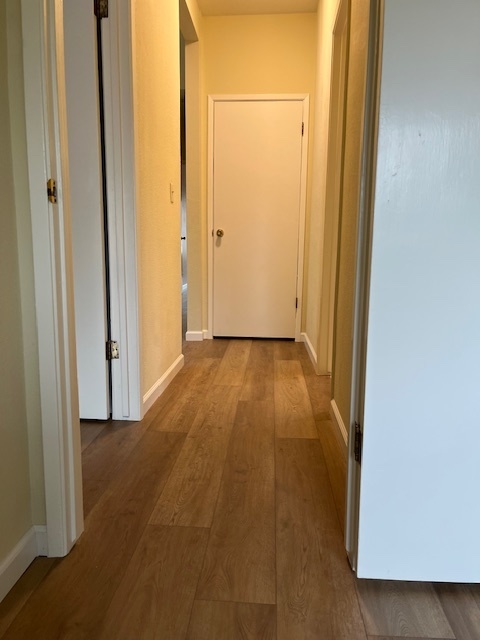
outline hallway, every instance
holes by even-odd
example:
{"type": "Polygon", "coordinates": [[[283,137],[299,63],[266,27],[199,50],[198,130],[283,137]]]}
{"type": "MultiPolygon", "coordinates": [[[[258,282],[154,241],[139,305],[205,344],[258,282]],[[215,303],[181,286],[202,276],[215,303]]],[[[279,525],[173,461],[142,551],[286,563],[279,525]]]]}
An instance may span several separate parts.
{"type": "Polygon", "coordinates": [[[276,341],[218,340],[184,344],[186,365],[141,423],[82,424],[84,489],[86,531],[70,555],[62,560],[38,558],[0,606],[0,637],[9,640],[105,639],[134,640],[141,638],[205,640],[268,639],[377,640],[398,637],[480,639],[480,594],[479,587],[357,581],[349,568],[342,540],[346,461],[329,414],[330,380],[315,375],[303,344],[276,341]]]}

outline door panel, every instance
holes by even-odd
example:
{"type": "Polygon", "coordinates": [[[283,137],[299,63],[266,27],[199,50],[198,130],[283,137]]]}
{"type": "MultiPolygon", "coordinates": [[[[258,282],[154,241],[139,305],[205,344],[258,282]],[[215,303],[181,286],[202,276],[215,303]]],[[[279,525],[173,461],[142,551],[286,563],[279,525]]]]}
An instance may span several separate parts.
{"type": "Polygon", "coordinates": [[[214,236],[213,335],[218,336],[295,338],[299,218],[301,189],[303,101],[266,101],[236,101],[216,102],[214,114],[214,236]],[[223,237],[217,237],[217,230],[223,230],[223,237]]]}
{"type": "Polygon", "coordinates": [[[105,257],[104,252],[103,209],[97,63],[96,22],[93,12],[93,4],[71,0],[65,0],[64,4],[65,60],[70,183],[77,356],[80,415],[82,419],[107,419],[110,413],[108,369],[105,353],[107,334],[105,257]]]}
{"type": "Polygon", "coordinates": [[[480,349],[480,152],[480,4],[475,0],[421,0],[387,0],[385,7],[374,209],[364,399],[364,436],[359,501],[358,576],[364,578],[466,582],[480,582],[479,544],[480,516],[478,489],[480,485],[479,375],[480,349]]]}

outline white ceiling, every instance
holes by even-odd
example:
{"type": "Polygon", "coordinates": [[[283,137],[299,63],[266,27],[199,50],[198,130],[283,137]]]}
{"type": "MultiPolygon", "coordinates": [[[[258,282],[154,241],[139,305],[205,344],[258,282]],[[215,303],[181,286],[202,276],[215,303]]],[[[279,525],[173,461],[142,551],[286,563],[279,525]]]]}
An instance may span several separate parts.
{"type": "Polygon", "coordinates": [[[204,16],[233,15],[264,14],[276,14],[316,12],[318,3],[318,0],[197,0],[200,8],[204,16]]]}

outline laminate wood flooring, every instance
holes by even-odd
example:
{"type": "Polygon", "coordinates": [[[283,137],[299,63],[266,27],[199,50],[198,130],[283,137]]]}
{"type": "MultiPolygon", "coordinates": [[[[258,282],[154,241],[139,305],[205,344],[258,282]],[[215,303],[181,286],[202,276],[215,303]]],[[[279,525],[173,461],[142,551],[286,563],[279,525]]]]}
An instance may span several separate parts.
{"type": "Polygon", "coordinates": [[[304,345],[283,341],[219,340],[184,344],[185,366],[140,423],[88,423],[82,426],[85,532],[70,554],[62,560],[37,559],[0,605],[0,639],[15,640],[390,640],[403,637],[412,640],[480,640],[480,586],[407,583],[357,580],[349,567],[343,544],[346,447],[330,414],[330,379],[315,374],[304,345]]]}

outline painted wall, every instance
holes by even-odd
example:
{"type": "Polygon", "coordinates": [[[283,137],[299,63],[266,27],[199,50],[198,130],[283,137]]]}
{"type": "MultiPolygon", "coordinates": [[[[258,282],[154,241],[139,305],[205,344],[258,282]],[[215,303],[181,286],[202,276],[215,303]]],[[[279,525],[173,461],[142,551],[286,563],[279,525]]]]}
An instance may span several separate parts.
{"type": "Polygon", "coordinates": [[[337,283],[337,301],[332,380],[332,393],[347,431],[350,423],[350,415],[352,375],[352,353],[355,270],[358,213],[360,193],[361,154],[363,143],[363,124],[366,83],[367,56],[370,0],[355,0],[351,5],[351,23],[347,97],[346,130],[343,196],[339,234],[339,253],[337,283]]]}
{"type": "MultiPolygon", "coordinates": [[[[314,124],[312,114],[315,90],[316,22],[316,14],[209,17],[203,19],[204,73],[204,104],[208,94],[291,93],[308,93],[311,97],[311,110],[310,125],[314,124]]],[[[207,327],[206,248],[206,208],[204,208],[202,226],[204,230],[202,276],[204,283],[202,305],[202,326],[196,327],[197,331],[207,327]]],[[[203,148],[206,167],[206,117],[203,121],[203,148]]],[[[310,221],[307,214],[307,235],[310,221]]],[[[307,200],[307,213],[310,208],[307,200]]]]}
{"type": "Polygon", "coordinates": [[[462,582],[480,582],[479,528],[480,444],[479,414],[480,310],[480,39],[480,5],[477,0],[401,0],[386,0],[385,11],[371,267],[365,392],[364,443],[361,481],[358,568],[359,577],[462,582]]]}
{"type": "Polygon", "coordinates": [[[319,324],[322,275],[322,267],[326,196],[326,189],[330,100],[330,94],[332,55],[332,33],[339,0],[322,0],[319,5],[317,15],[317,28],[316,88],[314,116],[315,124],[312,153],[313,161],[311,173],[312,178],[309,233],[307,238],[306,267],[306,298],[304,330],[318,357],[319,324]]]}
{"type": "Polygon", "coordinates": [[[134,120],[138,245],[141,348],[141,394],[146,394],[181,354],[181,274],[180,251],[180,111],[179,14],[178,0],[135,0],[132,4],[134,102],[134,120]],[[170,182],[174,190],[174,202],[170,203],[170,182]]]}
{"type": "Polygon", "coordinates": [[[21,43],[21,18],[18,3],[8,2],[0,4],[0,190],[2,194],[2,207],[0,219],[0,287],[2,306],[0,317],[0,380],[0,487],[0,563],[32,526],[32,506],[37,524],[44,522],[43,481],[41,463],[41,446],[38,438],[34,438],[35,427],[39,428],[38,363],[34,309],[31,234],[28,219],[28,188],[26,172],[25,126],[23,108],[23,80],[21,50],[15,42],[21,43]],[[30,475],[30,454],[32,454],[32,478],[41,485],[35,488],[30,475]],[[29,444],[29,426],[32,434],[32,440],[29,444]]]}

